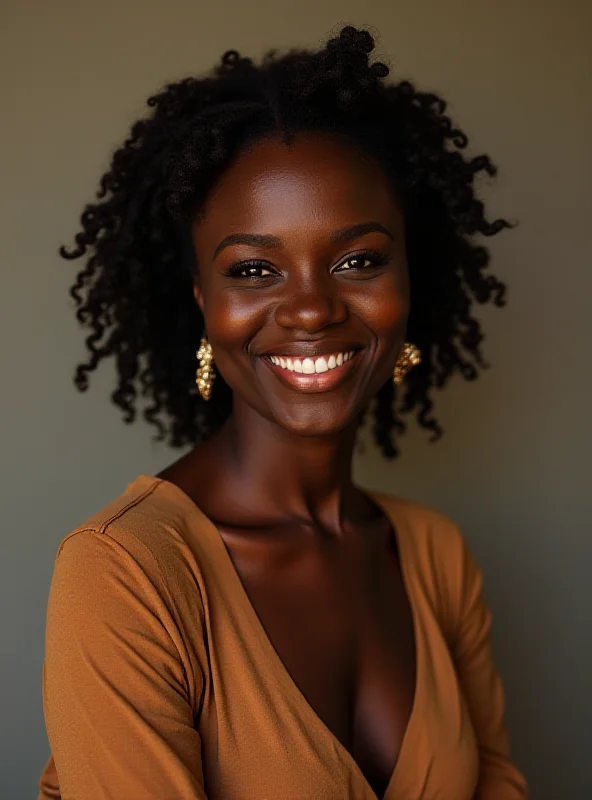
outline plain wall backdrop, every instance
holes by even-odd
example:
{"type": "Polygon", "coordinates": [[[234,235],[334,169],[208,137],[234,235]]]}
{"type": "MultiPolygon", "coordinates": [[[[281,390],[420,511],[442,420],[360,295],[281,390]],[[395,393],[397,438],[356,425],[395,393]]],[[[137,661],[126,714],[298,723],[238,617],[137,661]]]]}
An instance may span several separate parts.
{"type": "Polygon", "coordinates": [[[7,800],[35,798],[38,778],[49,753],[40,698],[47,597],[58,544],[71,529],[122,491],[141,472],[154,474],[181,454],[152,441],[153,429],[141,420],[128,428],[110,402],[113,368],[105,364],[82,396],[71,383],[75,365],[86,353],[67,290],[82,263],[61,261],[56,248],[72,241],[84,203],[90,201],[113,148],[120,144],[150,95],[166,82],[208,69],[230,47],[257,58],[267,47],[314,46],[344,23],[368,26],[380,36],[377,55],[393,66],[392,79],[411,78],[421,88],[443,94],[454,121],[468,132],[470,153],[488,152],[500,169],[498,179],[482,183],[491,218],[502,214],[520,225],[491,239],[492,270],[510,285],[507,309],[480,309],[487,335],[485,354],[493,366],[475,383],[457,378],[437,399],[437,412],[446,436],[436,445],[412,421],[397,463],[384,462],[371,445],[356,460],[356,479],[367,486],[412,498],[448,513],[460,524],[484,570],[486,594],[494,614],[494,649],[505,683],[513,756],[528,777],[534,800],[582,800],[592,797],[592,760],[589,755],[592,724],[592,634],[590,468],[591,177],[592,110],[590,41],[592,5],[584,0],[497,0],[373,0],[215,2],[89,0],[4,0],[0,12],[1,147],[0,292],[2,537],[0,595],[2,619],[0,793],[7,800]]]}

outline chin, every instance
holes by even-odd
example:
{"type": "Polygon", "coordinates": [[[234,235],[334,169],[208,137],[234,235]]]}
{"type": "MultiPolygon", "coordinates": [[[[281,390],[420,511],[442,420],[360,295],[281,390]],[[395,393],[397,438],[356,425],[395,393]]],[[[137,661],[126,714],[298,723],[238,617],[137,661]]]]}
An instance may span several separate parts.
{"type": "Polygon", "coordinates": [[[328,437],[336,435],[357,423],[362,409],[346,409],[343,405],[336,409],[332,403],[308,403],[294,408],[278,407],[270,409],[270,419],[276,424],[290,434],[305,437],[328,437]]]}

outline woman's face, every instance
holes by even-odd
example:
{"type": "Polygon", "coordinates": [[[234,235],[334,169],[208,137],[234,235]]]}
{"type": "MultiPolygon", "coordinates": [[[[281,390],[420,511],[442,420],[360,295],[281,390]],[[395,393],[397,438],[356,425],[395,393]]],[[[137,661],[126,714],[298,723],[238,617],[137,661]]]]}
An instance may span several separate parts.
{"type": "Polygon", "coordinates": [[[409,290],[402,210],[379,164],[330,134],[300,134],[290,147],[274,137],[260,140],[246,148],[217,181],[192,232],[199,274],[195,284],[195,297],[202,310],[216,368],[234,392],[234,403],[244,403],[282,428],[301,435],[328,435],[352,423],[391,375],[404,340],[409,309],[409,290]]]}

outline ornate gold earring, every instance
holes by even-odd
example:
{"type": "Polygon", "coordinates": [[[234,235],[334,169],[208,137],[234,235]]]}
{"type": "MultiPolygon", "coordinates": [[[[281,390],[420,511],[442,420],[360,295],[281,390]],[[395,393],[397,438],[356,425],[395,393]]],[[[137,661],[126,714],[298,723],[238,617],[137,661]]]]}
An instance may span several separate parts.
{"type": "Polygon", "coordinates": [[[205,401],[210,399],[213,384],[216,374],[212,366],[213,358],[212,348],[204,335],[201,340],[200,346],[196,353],[199,365],[196,372],[196,384],[200,394],[205,401]]]}
{"type": "Polygon", "coordinates": [[[421,362],[421,354],[419,349],[414,345],[410,343],[405,343],[396,364],[393,375],[393,380],[396,385],[400,385],[403,381],[408,371],[421,362]]]}

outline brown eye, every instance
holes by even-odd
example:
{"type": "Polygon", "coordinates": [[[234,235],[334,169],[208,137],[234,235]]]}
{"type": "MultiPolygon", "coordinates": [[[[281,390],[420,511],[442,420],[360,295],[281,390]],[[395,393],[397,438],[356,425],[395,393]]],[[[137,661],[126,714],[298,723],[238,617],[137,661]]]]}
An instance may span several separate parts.
{"type": "Polygon", "coordinates": [[[231,266],[227,273],[228,276],[232,277],[257,279],[272,276],[277,273],[272,271],[268,265],[263,262],[243,262],[232,266],[231,266]]]}
{"type": "Polygon", "coordinates": [[[350,256],[337,267],[334,271],[358,271],[381,265],[386,264],[388,260],[386,256],[376,251],[365,251],[367,252],[357,254],[350,256]]]}
{"type": "Polygon", "coordinates": [[[345,264],[349,264],[349,269],[357,269],[364,268],[367,262],[369,264],[369,259],[359,256],[354,257],[349,259],[345,264]]]}

